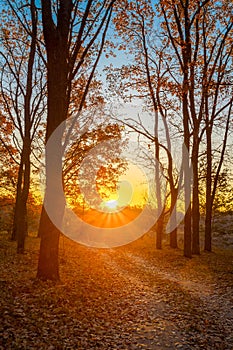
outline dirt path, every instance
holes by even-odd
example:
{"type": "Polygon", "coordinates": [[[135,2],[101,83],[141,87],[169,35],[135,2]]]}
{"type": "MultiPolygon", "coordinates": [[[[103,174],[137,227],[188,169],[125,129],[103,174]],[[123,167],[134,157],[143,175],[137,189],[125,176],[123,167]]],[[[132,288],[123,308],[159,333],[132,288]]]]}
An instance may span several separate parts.
{"type": "Polygon", "coordinates": [[[207,255],[203,254],[190,260],[184,258],[181,251],[171,251],[167,249],[157,251],[140,242],[134,245],[111,250],[86,248],[67,240],[61,240],[61,254],[60,258],[61,282],[55,284],[50,282],[41,282],[35,279],[38,256],[39,241],[35,239],[28,239],[26,255],[22,256],[16,255],[14,244],[0,239],[0,350],[40,349],[45,350],[131,350],[140,349],[151,350],[178,349],[233,350],[233,309],[232,252],[207,255]]]}
{"type": "Polygon", "coordinates": [[[102,256],[105,262],[110,265],[117,275],[126,280],[136,292],[138,303],[147,316],[146,320],[142,319],[139,326],[141,339],[141,343],[147,345],[146,349],[173,349],[177,348],[184,349],[233,349],[233,307],[232,290],[229,286],[225,294],[222,286],[211,280],[196,280],[186,276],[186,278],[176,271],[169,271],[162,265],[156,266],[141,256],[136,255],[131,252],[118,253],[108,250],[102,256]]]}

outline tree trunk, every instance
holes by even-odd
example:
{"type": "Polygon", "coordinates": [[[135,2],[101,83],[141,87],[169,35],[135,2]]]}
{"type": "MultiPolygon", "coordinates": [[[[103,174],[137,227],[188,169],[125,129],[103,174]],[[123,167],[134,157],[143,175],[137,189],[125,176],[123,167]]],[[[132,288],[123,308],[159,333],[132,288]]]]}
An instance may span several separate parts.
{"type": "Polygon", "coordinates": [[[185,36],[182,49],[183,65],[182,101],[183,127],[184,133],[183,156],[184,183],[185,201],[185,207],[184,230],[184,256],[190,258],[192,257],[191,248],[192,231],[191,214],[191,177],[189,160],[190,154],[190,138],[189,121],[190,121],[188,96],[190,87],[189,84],[189,70],[191,59],[191,48],[190,27],[190,23],[188,7],[188,3],[187,2],[184,8],[184,16],[185,36]]]}
{"type": "Polygon", "coordinates": [[[199,187],[198,189],[199,183],[198,162],[198,151],[199,147],[198,142],[198,130],[194,130],[193,143],[192,157],[193,175],[193,189],[192,194],[193,192],[192,211],[192,253],[195,254],[200,254],[199,229],[200,214],[199,209],[199,187]]]}
{"type": "Polygon", "coordinates": [[[206,202],[206,209],[205,226],[205,237],[204,250],[207,251],[211,252],[212,250],[212,206],[209,201],[207,204],[206,202]]]}
{"type": "MultiPolygon", "coordinates": [[[[156,226],[156,248],[158,249],[162,249],[162,238],[163,230],[164,216],[162,207],[161,192],[160,170],[159,163],[160,153],[158,140],[158,136],[156,134],[155,141],[155,178],[157,203],[159,216],[156,226]]],[[[158,120],[157,119],[156,124],[158,124],[158,120]]]]}
{"type": "Polygon", "coordinates": [[[176,210],[177,196],[178,192],[176,188],[172,188],[174,189],[171,189],[171,200],[170,215],[170,219],[172,214],[172,221],[171,223],[174,228],[170,233],[170,247],[174,249],[175,249],[178,247],[177,242],[177,225],[176,214],[176,210]]]}
{"type": "Polygon", "coordinates": [[[24,146],[23,153],[24,172],[23,173],[23,187],[20,194],[19,198],[17,216],[16,220],[17,228],[16,234],[17,238],[17,253],[24,253],[24,251],[25,239],[28,231],[27,218],[27,202],[29,193],[30,183],[30,151],[31,153],[30,147],[31,149],[30,141],[31,140],[27,139],[24,146]]]}
{"type": "Polygon", "coordinates": [[[158,220],[157,219],[156,228],[156,249],[162,249],[162,238],[164,222],[164,213],[162,212],[158,220]]]}
{"type": "Polygon", "coordinates": [[[178,248],[177,239],[177,226],[170,234],[170,247],[174,249],[178,248]]]}
{"type": "Polygon", "coordinates": [[[25,201],[21,200],[20,206],[17,219],[17,227],[18,225],[17,234],[17,253],[19,254],[23,254],[24,252],[25,244],[25,240],[27,229],[27,207],[25,201]]]}
{"type": "MultiPolygon", "coordinates": [[[[64,213],[65,203],[64,195],[62,187],[62,134],[59,134],[56,143],[56,147],[52,149],[46,149],[46,185],[44,203],[45,206],[42,211],[40,221],[38,236],[41,237],[40,252],[38,266],[37,277],[44,280],[46,279],[55,280],[59,280],[59,265],[58,261],[59,241],[60,229],[64,213]],[[54,211],[54,218],[50,218],[45,210],[54,211]]],[[[53,83],[49,87],[49,92],[48,96],[50,99],[48,112],[50,117],[47,126],[47,141],[52,133],[66,117],[66,113],[64,113],[64,105],[59,97],[58,86],[65,85],[64,80],[62,85],[60,81],[57,82],[57,73],[58,69],[51,68],[49,77],[53,83]]],[[[60,66],[58,70],[63,70],[60,66]]]]}
{"type": "MultiPolygon", "coordinates": [[[[191,232],[191,180],[189,160],[189,145],[190,141],[189,120],[187,94],[188,93],[184,92],[183,101],[183,120],[184,134],[183,157],[183,168],[184,176],[185,206],[184,229],[184,256],[190,258],[192,257],[191,246],[192,233],[191,232]]],[[[184,90],[186,90],[185,88],[184,86],[184,90]]]]}
{"type": "MultiPolygon", "coordinates": [[[[62,131],[56,140],[56,144],[54,148],[46,148],[46,186],[44,202],[44,206],[41,214],[39,230],[39,235],[41,238],[40,250],[37,274],[37,277],[43,280],[59,280],[59,263],[58,259],[59,249],[59,243],[60,229],[62,224],[65,206],[65,198],[62,183],[62,141],[61,137],[62,131]]],[[[54,107],[57,108],[56,104],[54,107]]]]}
{"type": "Polygon", "coordinates": [[[205,227],[205,237],[204,250],[209,251],[209,253],[212,249],[211,237],[212,225],[212,143],[211,141],[212,129],[207,120],[206,134],[207,148],[206,150],[207,154],[206,153],[207,159],[207,163],[206,184],[206,208],[205,227]]]}
{"type": "Polygon", "coordinates": [[[17,237],[17,222],[19,214],[19,212],[18,214],[20,206],[19,204],[21,192],[22,183],[23,173],[23,167],[22,154],[18,172],[17,179],[16,198],[14,210],[13,222],[13,226],[12,230],[11,239],[14,241],[16,241],[17,237]]]}
{"type": "Polygon", "coordinates": [[[41,240],[39,260],[38,264],[37,277],[43,280],[55,280],[53,281],[59,280],[59,272],[58,255],[59,237],[60,233],[59,231],[49,218],[45,210],[43,210],[40,221],[40,234],[41,240]]]}
{"type": "MultiPolygon", "coordinates": [[[[51,15],[51,5],[49,1],[42,2],[43,25],[48,61],[47,66],[48,104],[47,126],[46,135],[46,143],[56,129],[67,117],[69,98],[67,94],[68,86],[68,75],[67,48],[68,32],[72,2],[69,1],[69,8],[63,7],[64,13],[59,12],[60,28],[55,27],[51,15]]],[[[55,149],[46,149],[46,185],[44,203],[44,208],[41,213],[40,223],[38,235],[41,239],[39,260],[38,264],[37,277],[43,280],[49,279],[52,280],[59,280],[59,264],[58,260],[60,227],[62,222],[65,205],[64,192],[61,193],[62,173],[62,129],[61,133],[57,136],[55,149]],[[50,211],[54,206],[54,217],[51,219],[45,209],[50,211]]]]}

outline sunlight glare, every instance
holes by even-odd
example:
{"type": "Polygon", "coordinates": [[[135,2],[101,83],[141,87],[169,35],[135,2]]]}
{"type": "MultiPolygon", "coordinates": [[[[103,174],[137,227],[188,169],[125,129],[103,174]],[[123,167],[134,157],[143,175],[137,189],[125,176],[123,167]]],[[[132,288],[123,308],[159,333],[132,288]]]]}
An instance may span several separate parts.
{"type": "Polygon", "coordinates": [[[116,200],[109,200],[105,202],[105,207],[106,207],[110,210],[114,210],[116,209],[118,205],[118,201],[116,200]]]}

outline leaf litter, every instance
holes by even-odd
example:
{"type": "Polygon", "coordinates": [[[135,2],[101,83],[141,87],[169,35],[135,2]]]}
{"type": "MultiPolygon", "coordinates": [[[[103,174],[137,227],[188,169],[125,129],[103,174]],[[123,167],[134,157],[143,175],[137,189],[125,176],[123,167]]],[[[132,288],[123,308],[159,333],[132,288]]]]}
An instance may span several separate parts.
{"type": "Polygon", "coordinates": [[[60,263],[61,280],[57,283],[40,281],[35,278],[39,251],[39,240],[31,237],[27,238],[26,254],[20,255],[15,254],[15,243],[8,241],[2,234],[0,244],[0,306],[1,310],[0,335],[0,349],[81,349],[85,350],[98,349],[145,349],[149,350],[166,349],[202,349],[209,350],[216,349],[233,350],[233,251],[215,249],[214,254],[203,253],[190,259],[184,258],[181,250],[172,250],[167,247],[159,252],[154,247],[154,241],[150,236],[144,237],[129,245],[113,249],[97,249],[84,247],[61,236],[60,263]]]}

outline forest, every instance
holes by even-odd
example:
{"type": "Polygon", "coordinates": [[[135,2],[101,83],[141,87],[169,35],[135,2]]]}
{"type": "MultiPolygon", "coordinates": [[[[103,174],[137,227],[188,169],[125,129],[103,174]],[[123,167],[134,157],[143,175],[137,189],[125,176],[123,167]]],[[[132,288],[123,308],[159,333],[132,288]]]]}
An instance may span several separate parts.
{"type": "Polygon", "coordinates": [[[233,2],[224,0],[1,0],[0,5],[1,20],[0,77],[0,229],[0,349],[172,349],[233,349],[233,163],[232,152],[233,110],[233,2]]]}

